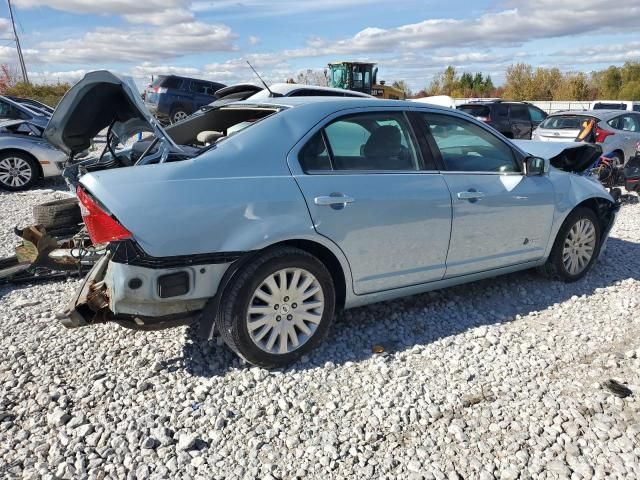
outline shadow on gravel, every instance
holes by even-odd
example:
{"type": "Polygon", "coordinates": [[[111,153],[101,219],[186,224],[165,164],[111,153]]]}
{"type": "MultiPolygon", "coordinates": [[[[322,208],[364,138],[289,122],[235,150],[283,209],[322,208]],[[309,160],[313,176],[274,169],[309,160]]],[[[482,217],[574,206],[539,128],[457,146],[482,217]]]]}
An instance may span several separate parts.
{"type": "MultiPolygon", "coordinates": [[[[596,289],[608,287],[622,280],[640,278],[640,244],[610,237],[604,257],[584,279],[570,284],[549,280],[532,271],[526,271],[414,296],[345,311],[335,319],[328,337],[322,346],[309,355],[309,360],[294,364],[290,369],[303,370],[320,367],[326,362],[337,364],[360,361],[373,356],[372,347],[377,344],[382,345],[388,353],[406,350],[416,345],[424,345],[446,337],[453,336],[478,326],[510,322],[516,318],[564,302],[574,296],[591,295],[596,289]]],[[[181,362],[192,375],[209,377],[223,375],[229,368],[241,365],[237,357],[224,347],[197,339],[194,327],[188,331],[181,362]]]]}

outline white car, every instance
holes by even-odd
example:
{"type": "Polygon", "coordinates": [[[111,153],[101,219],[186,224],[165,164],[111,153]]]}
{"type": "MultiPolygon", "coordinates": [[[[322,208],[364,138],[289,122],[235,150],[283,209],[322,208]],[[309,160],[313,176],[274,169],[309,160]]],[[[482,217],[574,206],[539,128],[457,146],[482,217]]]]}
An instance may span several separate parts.
{"type": "MultiPolygon", "coordinates": [[[[568,142],[577,141],[578,137],[589,122],[595,122],[594,129],[591,136],[593,141],[602,147],[603,153],[611,155],[617,165],[623,165],[631,158],[635,156],[636,148],[640,140],[640,113],[620,110],[589,110],[585,111],[564,111],[555,113],[547,117],[533,133],[532,140],[555,142],[568,142]]],[[[590,141],[587,137],[584,141],[590,141]]]]}

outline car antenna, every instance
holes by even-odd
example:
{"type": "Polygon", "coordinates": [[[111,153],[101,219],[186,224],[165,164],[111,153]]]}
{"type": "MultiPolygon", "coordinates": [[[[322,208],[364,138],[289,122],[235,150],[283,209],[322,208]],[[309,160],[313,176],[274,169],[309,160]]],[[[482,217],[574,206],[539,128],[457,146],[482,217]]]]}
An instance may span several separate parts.
{"type": "Polygon", "coordinates": [[[268,85],[262,78],[248,60],[246,62],[267,90],[270,94],[271,97],[276,97],[283,96],[280,94],[276,94],[270,89],[268,85]]]}

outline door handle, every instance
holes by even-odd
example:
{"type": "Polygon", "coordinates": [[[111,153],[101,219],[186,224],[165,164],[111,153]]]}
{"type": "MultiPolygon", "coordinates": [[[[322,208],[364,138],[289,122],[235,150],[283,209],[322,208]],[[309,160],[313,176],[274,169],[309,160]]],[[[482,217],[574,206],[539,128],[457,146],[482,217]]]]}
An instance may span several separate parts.
{"type": "Polygon", "coordinates": [[[332,193],[331,195],[325,196],[319,196],[314,198],[314,203],[319,206],[330,206],[333,208],[344,208],[348,204],[352,204],[355,200],[354,198],[344,194],[340,193],[332,193]]]}
{"type": "Polygon", "coordinates": [[[462,192],[458,192],[457,195],[457,199],[475,200],[479,199],[485,196],[483,192],[471,191],[464,191],[462,192]]]}

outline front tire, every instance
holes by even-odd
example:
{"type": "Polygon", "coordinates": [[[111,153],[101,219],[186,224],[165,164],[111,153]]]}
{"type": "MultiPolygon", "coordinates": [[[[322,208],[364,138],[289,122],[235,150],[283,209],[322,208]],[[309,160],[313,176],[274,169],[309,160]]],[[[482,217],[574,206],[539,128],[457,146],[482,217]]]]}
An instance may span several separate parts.
{"type": "Polygon", "coordinates": [[[250,363],[265,368],[281,367],[291,363],[320,344],[326,335],[333,319],[335,308],[335,292],[332,277],[323,263],[312,255],[300,249],[289,247],[278,247],[269,250],[241,268],[225,291],[216,324],[225,343],[240,356],[250,363]]]}
{"type": "Polygon", "coordinates": [[[589,208],[579,207],[571,212],[561,227],[555,241],[549,258],[543,267],[543,272],[549,276],[567,282],[574,282],[584,277],[592,267],[599,255],[601,238],[601,226],[595,213],[589,208]]]}
{"type": "Polygon", "coordinates": [[[172,125],[173,124],[179,122],[187,118],[189,115],[183,108],[179,107],[177,107],[171,111],[170,117],[170,121],[172,125]]]}
{"type": "Polygon", "coordinates": [[[36,161],[29,155],[19,152],[11,152],[0,155],[0,188],[11,191],[18,191],[27,190],[35,183],[39,176],[39,170],[36,161]]]}

